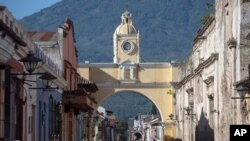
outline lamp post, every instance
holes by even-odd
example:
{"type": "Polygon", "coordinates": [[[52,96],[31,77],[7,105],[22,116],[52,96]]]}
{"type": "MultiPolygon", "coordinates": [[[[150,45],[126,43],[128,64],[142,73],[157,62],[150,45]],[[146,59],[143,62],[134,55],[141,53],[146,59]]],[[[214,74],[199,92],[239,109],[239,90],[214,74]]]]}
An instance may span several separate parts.
{"type": "Polygon", "coordinates": [[[191,106],[187,106],[189,107],[185,108],[185,110],[187,114],[184,114],[190,117],[190,127],[191,125],[190,129],[191,127],[190,133],[191,131],[190,135],[191,137],[191,141],[193,141],[193,125],[192,120],[193,122],[193,116],[197,115],[193,113],[193,107],[191,106]]]}
{"type": "Polygon", "coordinates": [[[42,62],[43,61],[39,58],[35,57],[33,53],[30,50],[26,57],[23,58],[19,60],[19,61],[23,63],[25,68],[28,73],[11,73],[12,77],[14,74],[14,76],[21,75],[25,76],[26,75],[42,75],[39,78],[43,81],[43,85],[46,87],[40,88],[28,88],[31,89],[58,89],[58,87],[51,87],[53,80],[57,78],[51,74],[47,72],[43,73],[33,73],[37,67],[38,63],[42,62]]]}

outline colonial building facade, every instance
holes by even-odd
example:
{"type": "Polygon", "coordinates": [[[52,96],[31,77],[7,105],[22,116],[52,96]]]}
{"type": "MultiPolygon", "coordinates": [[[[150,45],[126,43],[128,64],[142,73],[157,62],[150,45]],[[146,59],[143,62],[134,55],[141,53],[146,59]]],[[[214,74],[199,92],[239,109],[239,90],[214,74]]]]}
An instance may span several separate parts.
{"type": "Polygon", "coordinates": [[[199,141],[229,141],[230,127],[231,124],[249,124],[249,102],[242,97],[239,100],[239,93],[249,91],[249,87],[248,83],[249,79],[249,65],[250,61],[249,52],[249,45],[250,2],[246,0],[215,0],[215,14],[211,14],[209,17],[199,30],[193,42],[193,49],[189,59],[182,63],[181,68],[180,82],[176,85],[176,126],[177,138],[182,140],[199,141]]]}
{"type": "Polygon", "coordinates": [[[58,28],[58,32],[24,32],[21,26],[11,14],[5,6],[0,6],[0,87],[0,140],[3,141],[9,140],[30,141],[36,140],[37,141],[64,140],[66,141],[91,140],[93,132],[88,124],[93,122],[89,119],[93,119],[91,116],[96,104],[94,99],[90,97],[90,94],[98,90],[94,82],[90,82],[80,76],[77,72],[77,53],[75,45],[73,21],[66,19],[62,26],[58,28]],[[27,66],[22,62],[26,57],[31,57],[27,66]],[[35,60],[39,62],[37,66],[32,63],[35,60]],[[35,66],[31,70],[27,68],[35,66]]]}
{"type": "Polygon", "coordinates": [[[142,115],[140,114],[135,117],[134,122],[132,129],[130,129],[129,136],[129,140],[132,141],[164,141],[164,139],[163,130],[164,126],[162,126],[162,123],[160,117],[157,115],[142,115]]]}
{"type": "MultiPolygon", "coordinates": [[[[53,93],[59,92],[65,85],[60,77],[60,71],[57,67],[58,65],[54,63],[51,59],[35,46],[35,45],[31,40],[29,36],[25,33],[20,25],[11,14],[5,6],[1,6],[1,20],[0,18],[1,26],[1,56],[1,85],[2,83],[1,92],[1,121],[0,127],[1,132],[0,139],[3,140],[37,140],[36,135],[37,135],[36,124],[39,121],[36,121],[37,117],[47,119],[43,113],[42,117],[35,114],[40,113],[35,109],[39,107],[39,103],[41,96],[43,92],[41,90],[46,87],[42,82],[41,75],[48,73],[52,74],[55,78],[59,77],[54,83],[58,90],[53,93]],[[20,59],[33,54],[39,57],[43,64],[39,64],[34,70],[28,72],[27,68],[20,62],[20,59]]],[[[45,121],[40,123],[45,124],[45,121]]],[[[47,130],[47,128],[43,130],[47,130]]]]}
{"type": "Polygon", "coordinates": [[[24,33],[20,25],[11,14],[4,6],[0,6],[0,54],[0,108],[0,140],[11,139],[23,139],[23,130],[25,126],[23,118],[23,104],[25,101],[25,94],[23,90],[24,88],[22,82],[17,79],[11,77],[10,74],[12,71],[17,72],[24,72],[24,67],[17,60],[25,56],[27,49],[27,44],[25,41],[24,33]]]}

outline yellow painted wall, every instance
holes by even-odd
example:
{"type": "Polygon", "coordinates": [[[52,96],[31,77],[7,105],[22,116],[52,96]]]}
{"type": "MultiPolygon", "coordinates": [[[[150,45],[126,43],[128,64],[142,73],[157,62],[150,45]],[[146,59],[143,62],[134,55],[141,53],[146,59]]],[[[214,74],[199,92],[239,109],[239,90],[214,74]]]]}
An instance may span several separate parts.
{"type": "Polygon", "coordinates": [[[133,35],[135,36],[132,35],[123,37],[119,37],[117,43],[117,49],[118,63],[122,63],[124,61],[129,60],[133,62],[136,62],[138,56],[139,48],[138,46],[139,42],[137,39],[137,34],[133,35]],[[132,52],[128,54],[124,52],[122,48],[122,44],[127,41],[128,40],[133,43],[134,48],[132,52]]]}
{"type": "Polygon", "coordinates": [[[128,92],[128,91],[137,93],[142,95],[146,97],[154,103],[160,112],[164,122],[169,117],[167,116],[173,112],[172,109],[173,109],[172,104],[172,95],[168,94],[167,95],[167,91],[171,89],[171,87],[168,88],[107,88],[99,90],[96,94],[95,92],[95,98],[98,102],[98,104],[100,104],[107,98],[111,96],[120,92],[128,92]]]}
{"type": "MultiPolygon", "coordinates": [[[[166,68],[139,68],[138,71],[138,81],[142,83],[159,82],[164,82],[162,83],[169,82],[173,82],[173,80],[176,81],[177,79],[176,75],[178,75],[179,74],[175,71],[172,71],[172,69],[175,69],[176,71],[176,68],[168,67],[166,68]]],[[[88,78],[92,81],[97,82],[95,83],[104,82],[110,82],[119,81],[120,79],[120,72],[121,74],[119,67],[114,68],[100,67],[101,68],[96,67],[92,67],[90,68],[79,68],[78,70],[81,76],[85,77],[83,78],[88,78]]]]}
{"type": "MultiPolygon", "coordinates": [[[[93,94],[98,104],[98,106],[107,98],[111,96],[120,92],[134,92],[146,97],[154,103],[158,109],[161,115],[162,122],[169,123],[169,119],[168,115],[172,113],[174,114],[173,100],[173,96],[167,92],[171,91],[174,92],[172,85],[164,86],[154,85],[159,83],[164,84],[176,81],[178,73],[177,68],[170,65],[166,65],[165,67],[157,67],[157,65],[153,68],[151,63],[150,67],[143,66],[138,68],[138,79],[137,83],[121,83],[120,78],[120,68],[117,64],[109,67],[100,65],[100,68],[96,64],[92,66],[89,64],[85,66],[79,66],[78,71],[82,77],[87,78],[91,81],[95,82],[100,90],[93,94]],[[145,84],[151,84],[148,86],[141,86],[145,84]]],[[[174,137],[174,132],[175,128],[173,126],[165,128],[164,132],[167,139],[174,137]]]]}
{"type": "Polygon", "coordinates": [[[90,80],[96,83],[105,82],[115,82],[119,79],[117,79],[118,75],[118,70],[117,68],[113,69],[115,68],[100,68],[94,67],[96,68],[90,68],[91,70],[89,74],[90,74],[89,79],[90,77],[90,80]]]}
{"type": "Polygon", "coordinates": [[[170,68],[140,68],[139,71],[139,77],[138,75],[140,82],[144,83],[153,82],[171,82],[172,80],[172,68],[168,67],[170,68]]]}
{"type": "Polygon", "coordinates": [[[78,69],[78,73],[83,77],[86,79],[89,79],[89,72],[90,72],[88,67],[86,68],[84,68],[78,69]]]}

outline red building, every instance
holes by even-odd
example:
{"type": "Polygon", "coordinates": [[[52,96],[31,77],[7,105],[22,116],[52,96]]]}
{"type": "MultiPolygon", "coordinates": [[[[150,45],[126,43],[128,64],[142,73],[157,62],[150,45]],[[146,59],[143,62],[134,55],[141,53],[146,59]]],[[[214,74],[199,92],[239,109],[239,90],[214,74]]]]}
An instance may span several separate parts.
{"type": "Polygon", "coordinates": [[[94,99],[90,95],[94,92],[98,90],[95,84],[86,80],[80,76],[77,72],[77,51],[75,45],[74,30],[74,26],[72,21],[67,18],[62,27],[60,27],[63,34],[63,66],[64,70],[63,74],[66,81],[67,81],[67,85],[63,93],[62,104],[63,102],[64,111],[62,115],[63,122],[62,131],[62,141],[73,141],[85,139],[89,141],[92,135],[92,131],[90,130],[91,126],[92,119],[91,114],[96,107],[96,103],[94,99]]]}

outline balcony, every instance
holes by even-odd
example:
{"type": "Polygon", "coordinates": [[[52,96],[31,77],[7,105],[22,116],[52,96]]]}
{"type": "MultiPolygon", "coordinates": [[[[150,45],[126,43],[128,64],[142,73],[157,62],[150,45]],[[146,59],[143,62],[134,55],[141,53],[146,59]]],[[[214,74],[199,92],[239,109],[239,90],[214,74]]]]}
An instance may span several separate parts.
{"type": "Polygon", "coordinates": [[[81,77],[79,78],[78,79],[77,85],[77,89],[82,90],[84,90],[90,94],[95,92],[98,91],[98,88],[95,83],[85,79],[81,77]]]}
{"type": "Polygon", "coordinates": [[[67,105],[71,108],[69,109],[77,109],[85,111],[94,110],[96,106],[96,103],[94,99],[89,96],[91,95],[87,94],[84,90],[74,90],[70,91],[64,91],[62,96],[62,100],[63,104],[67,105]]]}

